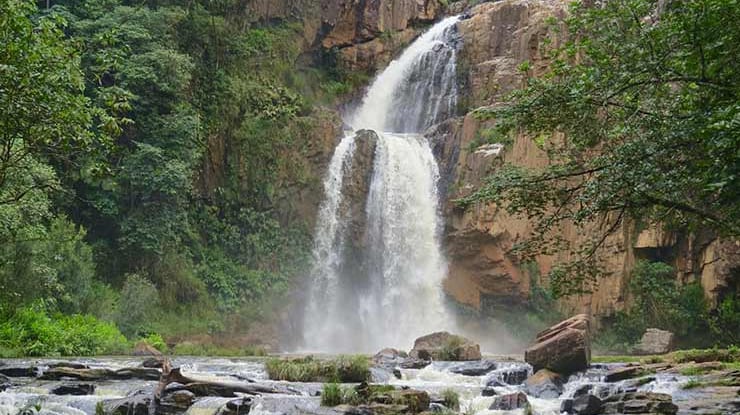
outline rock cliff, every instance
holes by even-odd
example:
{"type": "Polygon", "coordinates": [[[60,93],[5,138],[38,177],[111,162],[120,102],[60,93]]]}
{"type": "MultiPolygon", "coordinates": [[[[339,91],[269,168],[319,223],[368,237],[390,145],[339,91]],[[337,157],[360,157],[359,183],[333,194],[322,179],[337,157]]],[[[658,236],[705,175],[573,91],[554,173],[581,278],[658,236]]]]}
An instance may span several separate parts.
{"type": "MultiPolygon", "coordinates": [[[[521,264],[511,252],[512,246],[532,233],[532,224],[524,219],[510,216],[493,204],[477,206],[464,210],[457,208],[453,200],[471,194],[493,170],[505,162],[530,167],[544,166],[548,158],[529,138],[518,137],[510,144],[480,144],[481,133],[487,126],[469,113],[457,119],[451,120],[427,133],[433,141],[444,172],[448,201],[445,209],[447,222],[446,243],[450,271],[445,284],[446,292],[458,301],[481,311],[502,307],[526,305],[533,283],[547,283],[536,279],[548,272],[556,261],[568,259],[566,254],[538,257],[535,264],[521,264]]],[[[463,99],[469,109],[499,105],[506,93],[521,86],[525,76],[539,76],[549,65],[545,51],[546,45],[556,46],[564,42],[564,27],[558,23],[566,14],[567,2],[555,0],[533,2],[521,0],[504,0],[480,4],[467,11],[468,18],[458,24],[463,43],[458,70],[465,95],[463,99]],[[523,62],[528,62],[528,74],[519,69],[523,62]]],[[[674,264],[677,270],[676,278],[682,282],[699,280],[710,302],[715,303],[724,293],[736,291],[740,269],[740,242],[720,239],[703,233],[667,232],[654,225],[640,230],[635,223],[626,222],[608,239],[599,253],[604,259],[609,274],[600,281],[592,294],[561,300],[560,305],[565,312],[586,312],[598,316],[607,316],[622,308],[628,300],[626,289],[631,271],[637,259],[659,260],[674,264]]],[[[585,241],[588,236],[566,225],[561,236],[576,245],[585,241]]],[[[594,232],[607,225],[610,218],[604,218],[603,224],[593,224],[594,232]]]]}

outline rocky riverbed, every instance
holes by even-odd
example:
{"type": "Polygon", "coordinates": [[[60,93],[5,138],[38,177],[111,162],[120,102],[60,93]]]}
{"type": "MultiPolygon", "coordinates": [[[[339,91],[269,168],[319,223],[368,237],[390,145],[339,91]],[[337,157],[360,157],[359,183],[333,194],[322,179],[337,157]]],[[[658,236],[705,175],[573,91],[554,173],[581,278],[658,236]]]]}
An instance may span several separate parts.
{"type": "MultiPolygon", "coordinates": [[[[442,392],[452,389],[459,394],[460,404],[456,411],[467,414],[512,414],[609,413],[709,413],[732,414],[740,410],[740,373],[717,363],[637,365],[621,363],[593,364],[587,369],[560,380],[532,381],[532,366],[514,357],[483,356],[482,360],[466,362],[436,361],[426,364],[412,357],[416,364],[409,364],[404,357],[388,355],[374,359],[372,381],[399,389],[416,390],[428,393],[430,404],[418,410],[447,413],[453,408],[443,408],[442,392]]],[[[94,414],[103,412],[121,414],[217,414],[292,414],[385,413],[389,410],[409,412],[401,407],[365,406],[361,408],[344,405],[332,408],[321,406],[322,383],[269,381],[263,359],[175,358],[171,362],[191,378],[233,385],[246,385],[255,390],[253,394],[231,393],[225,389],[185,389],[171,383],[158,405],[151,405],[151,397],[159,382],[156,376],[158,369],[142,368],[143,358],[96,358],[63,360],[3,360],[1,367],[0,414],[94,414]],[[96,375],[85,378],[81,373],[96,375]]]]}

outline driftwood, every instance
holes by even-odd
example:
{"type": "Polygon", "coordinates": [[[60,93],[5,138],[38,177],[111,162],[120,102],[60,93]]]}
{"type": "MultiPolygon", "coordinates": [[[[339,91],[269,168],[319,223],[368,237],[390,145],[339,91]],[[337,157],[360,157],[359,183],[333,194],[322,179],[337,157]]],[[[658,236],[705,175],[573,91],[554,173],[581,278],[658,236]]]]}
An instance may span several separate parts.
{"type": "Polygon", "coordinates": [[[237,393],[242,394],[254,395],[267,394],[296,394],[296,392],[287,388],[280,388],[252,383],[220,382],[210,381],[191,378],[183,374],[179,367],[173,368],[169,359],[165,358],[162,367],[162,372],[159,383],[154,393],[155,400],[159,401],[168,385],[175,383],[182,385],[170,389],[171,391],[182,390],[186,390],[197,396],[237,397],[237,393]]]}

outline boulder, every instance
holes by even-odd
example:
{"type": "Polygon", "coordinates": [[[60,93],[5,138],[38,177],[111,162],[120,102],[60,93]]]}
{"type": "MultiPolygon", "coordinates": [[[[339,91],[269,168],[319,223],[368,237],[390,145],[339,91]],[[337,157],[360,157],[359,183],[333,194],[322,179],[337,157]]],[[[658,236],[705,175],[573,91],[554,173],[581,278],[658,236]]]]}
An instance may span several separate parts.
{"type": "Polygon", "coordinates": [[[63,384],[58,386],[51,390],[51,393],[55,395],[76,395],[80,396],[85,395],[93,395],[95,391],[95,385],[91,384],[80,383],[78,384],[63,384]]]}
{"type": "Polygon", "coordinates": [[[524,368],[516,368],[518,369],[513,369],[506,371],[502,373],[501,380],[505,383],[509,385],[518,385],[524,382],[527,378],[529,374],[528,369],[524,368]]]}
{"type": "Polygon", "coordinates": [[[641,376],[646,374],[646,370],[643,366],[639,365],[631,365],[629,366],[621,367],[610,370],[605,376],[604,379],[605,382],[615,382],[633,378],[641,376]]]}
{"type": "Polygon", "coordinates": [[[162,356],[162,353],[154,347],[143,341],[140,341],[135,344],[133,351],[133,355],[138,356],[162,356]]]}
{"type": "Polygon", "coordinates": [[[164,359],[162,356],[158,356],[154,357],[154,356],[144,360],[141,365],[143,367],[148,368],[152,368],[161,369],[164,363],[164,359]]]}
{"type": "Polygon", "coordinates": [[[103,413],[107,415],[148,415],[152,397],[151,393],[147,391],[138,391],[130,395],[122,398],[103,401],[103,413]]]}
{"type": "Polygon", "coordinates": [[[468,361],[481,359],[480,346],[472,341],[461,336],[454,335],[447,332],[436,332],[416,339],[413,349],[409,353],[410,357],[426,360],[468,361]]]}
{"type": "Polygon", "coordinates": [[[674,344],[674,334],[669,331],[662,330],[655,328],[648,328],[635,348],[635,353],[645,355],[664,354],[673,350],[674,344]]]}
{"type": "Polygon", "coordinates": [[[388,348],[382,350],[373,356],[372,360],[371,375],[373,382],[380,383],[385,383],[392,377],[401,378],[401,369],[420,369],[432,363],[427,360],[423,360],[409,357],[405,352],[394,349],[388,348]]]}
{"type": "Polygon", "coordinates": [[[216,415],[242,415],[247,414],[250,412],[253,401],[253,397],[242,397],[242,398],[231,400],[229,401],[219,409],[216,415]]]}
{"type": "Polygon", "coordinates": [[[585,314],[579,314],[561,322],[539,333],[536,337],[534,344],[525,351],[525,361],[531,365],[535,371],[545,368],[566,375],[588,368],[590,361],[590,324],[588,318],[585,314]]]}
{"type": "Polygon", "coordinates": [[[11,378],[20,377],[35,377],[38,370],[34,367],[7,366],[2,366],[4,367],[0,367],[0,374],[11,378]]]}
{"type": "Polygon", "coordinates": [[[49,362],[44,365],[48,367],[49,368],[53,368],[62,367],[78,369],[86,369],[90,367],[85,364],[77,362],[63,361],[59,361],[57,362],[49,362]]]}
{"type": "Polygon", "coordinates": [[[530,405],[526,395],[521,392],[517,392],[511,394],[503,395],[496,397],[494,401],[489,408],[491,410],[499,410],[510,411],[524,408],[526,413],[526,409],[530,407],[530,405]]]}
{"type": "Polygon", "coordinates": [[[404,359],[399,365],[400,368],[405,369],[421,369],[429,365],[431,362],[430,360],[426,360],[415,358],[408,357],[404,359]]]}
{"type": "Polygon", "coordinates": [[[393,404],[407,406],[409,411],[415,413],[426,411],[430,405],[430,397],[428,393],[424,391],[412,389],[403,389],[399,390],[395,390],[388,392],[388,394],[393,404]]]}
{"type": "Polygon", "coordinates": [[[572,412],[579,415],[596,415],[600,413],[602,406],[602,400],[594,395],[588,394],[584,394],[573,399],[572,408],[572,412]]]}
{"type": "Polygon", "coordinates": [[[482,360],[478,361],[473,361],[459,364],[454,366],[449,369],[450,372],[467,376],[481,376],[486,374],[496,369],[496,363],[490,360],[482,360]]]}
{"type": "Polygon", "coordinates": [[[492,387],[487,386],[482,389],[481,394],[482,396],[487,397],[495,396],[498,394],[497,393],[493,387],[492,387]]]}
{"type": "Polygon", "coordinates": [[[563,391],[564,380],[562,376],[556,373],[546,369],[541,369],[526,380],[525,385],[525,390],[528,394],[538,398],[549,399],[554,399],[560,396],[563,391]]]}
{"type": "Polygon", "coordinates": [[[647,392],[627,392],[612,395],[603,400],[603,404],[600,414],[651,414],[672,415],[677,413],[678,407],[673,403],[670,395],[666,394],[647,392]]]}
{"type": "Polygon", "coordinates": [[[176,390],[176,391],[165,393],[160,400],[159,404],[157,407],[157,414],[170,415],[180,414],[186,411],[193,403],[195,399],[195,395],[191,392],[186,390],[176,390]]]}

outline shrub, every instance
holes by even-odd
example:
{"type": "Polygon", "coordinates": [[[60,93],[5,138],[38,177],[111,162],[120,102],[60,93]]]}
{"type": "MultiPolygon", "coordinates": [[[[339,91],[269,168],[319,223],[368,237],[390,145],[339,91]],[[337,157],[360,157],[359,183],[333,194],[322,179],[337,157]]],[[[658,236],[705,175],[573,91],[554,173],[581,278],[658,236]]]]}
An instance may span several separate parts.
{"type": "Polygon", "coordinates": [[[714,315],[711,316],[709,320],[710,327],[713,334],[721,345],[740,345],[740,299],[736,296],[728,296],[720,302],[714,315]]]}
{"type": "Polygon", "coordinates": [[[38,304],[17,311],[8,321],[0,324],[0,347],[5,355],[26,356],[85,356],[105,354],[119,354],[127,350],[129,345],[125,338],[112,323],[101,321],[90,315],[75,315],[67,316],[60,314],[49,315],[42,304],[38,304]]]}

